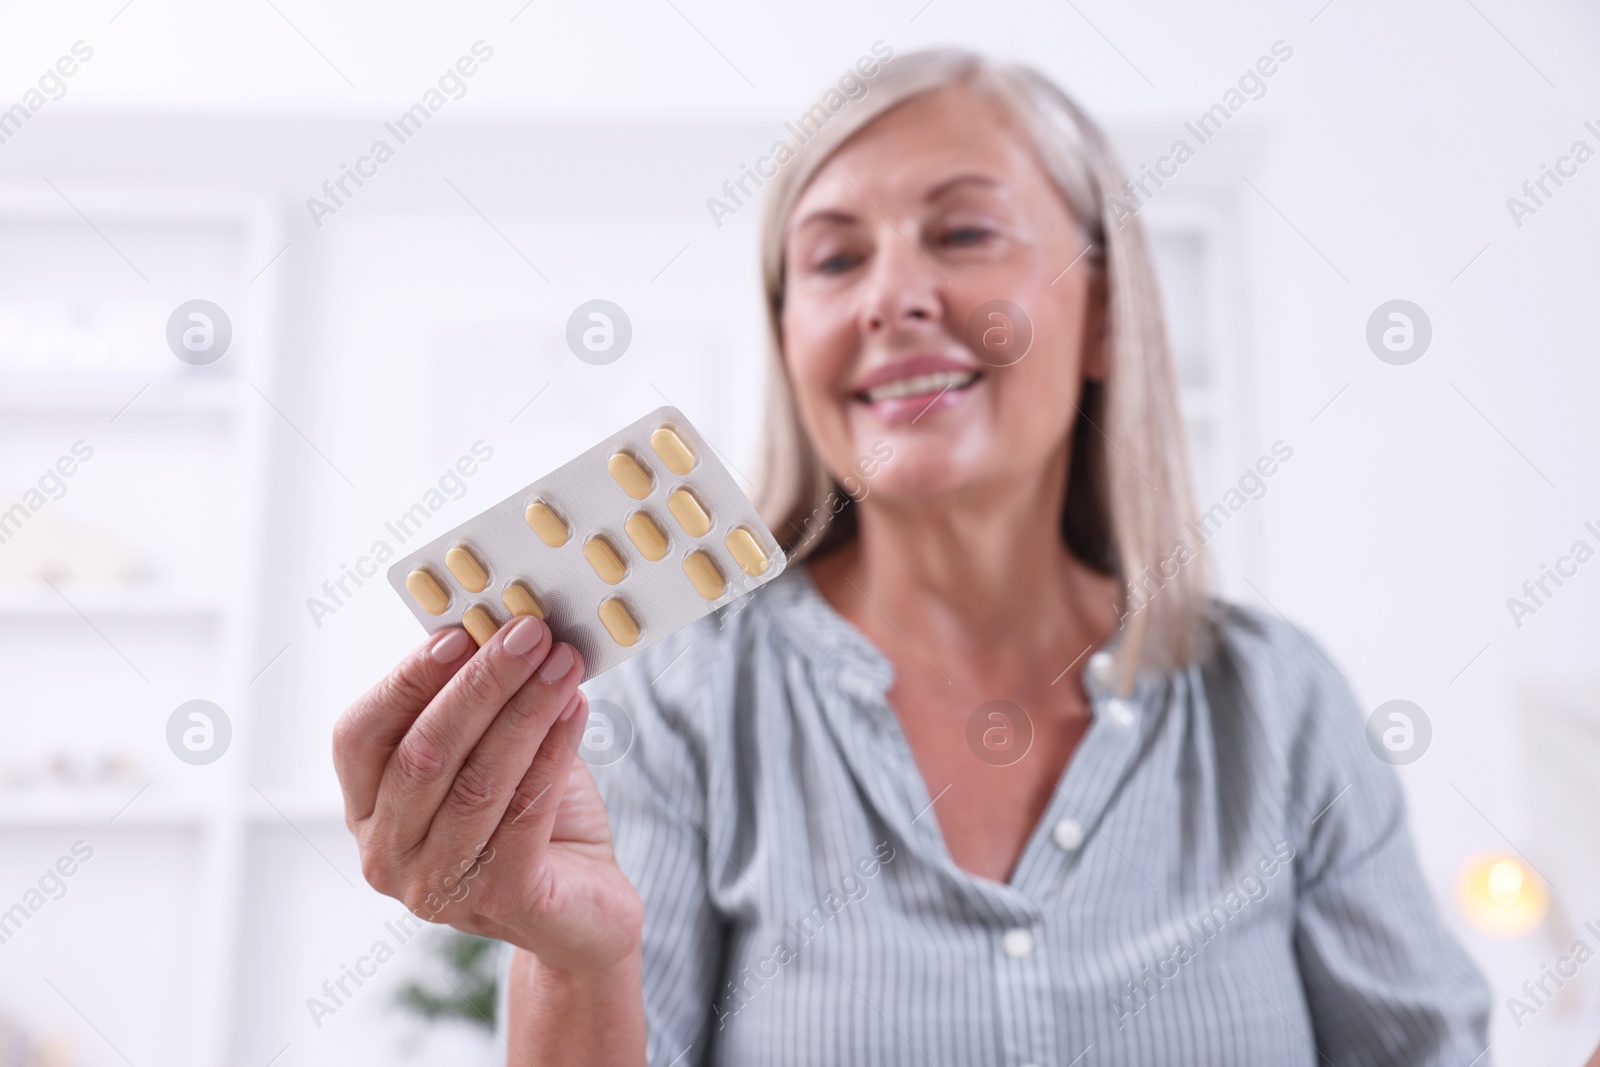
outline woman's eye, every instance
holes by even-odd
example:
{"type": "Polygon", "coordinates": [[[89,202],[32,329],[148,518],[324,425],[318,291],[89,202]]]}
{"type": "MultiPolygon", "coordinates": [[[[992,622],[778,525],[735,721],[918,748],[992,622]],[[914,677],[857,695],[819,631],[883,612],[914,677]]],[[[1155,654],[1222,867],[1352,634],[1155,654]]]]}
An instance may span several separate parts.
{"type": "Polygon", "coordinates": [[[855,257],[848,253],[836,253],[818,261],[815,268],[822,273],[840,273],[849,269],[855,264],[855,257]]]}
{"type": "Polygon", "coordinates": [[[968,247],[982,244],[994,235],[992,231],[986,228],[978,227],[961,227],[946,232],[941,239],[941,243],[957,247],[968,247]]]}

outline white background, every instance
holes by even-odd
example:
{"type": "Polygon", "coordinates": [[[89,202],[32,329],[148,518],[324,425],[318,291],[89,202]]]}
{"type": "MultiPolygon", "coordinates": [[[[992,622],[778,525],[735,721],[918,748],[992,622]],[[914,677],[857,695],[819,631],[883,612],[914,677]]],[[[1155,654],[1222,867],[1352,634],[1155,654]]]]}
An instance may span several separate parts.
{"type": "Polygon", "coordinates": [[[668,398],[746,473],[753,473],[763,359],[753,206],[716,228],[704,202],[879,39],[899,52],[953,42],[1039,65],[1107,126],[1130,167],[1151,160],[1279,39],[1294,57],[1148,207],[1179,347],[1203,508],[1281,439],[1295,454],[1216,540],[1224,594],[1282,612],[1324,643],[1368,710],[1393,697],[1416,701],[1432,720],[1431,749],[1401,771],[1422,861],[1443,912],[1495,985],[1494,1060],[1579,1064],[1600,1038],[1600,963],[1519,1028],[1505,1002],[1599,918],[1600,562],[1587,565],[1519,628],[1505,602],[1600,520],[1595,309],[1600,160],[1589,163],[1519,228],[1505,202],[1580,137],[1600,149],[1600,12],[1575,2],[1077,3],[735,5],[696,0],[615,5],[202,3],[0,5],[0,107],[8,106],[79,39],[95,54],[0,150],[0,503],[7,507],[78,439],[95,455],[0,553],[0,660],[10,728],[0,755],[0,910],[11,905],[78,839],[95,849],[67,889],[0,947],[0,1012],[64,1063],[387,1063],[485,1048],[463,1028],[429,1032],[389,1008],[390,987],[425,968],[413,945],[319,1029],[305,1000],[368,948],[400,906],[365,889],[331,775],[328,732],[339,711],[421,636],[387,587],[366,586],[317,627],[305,606],[479,438],[495,453],[424,533],[434,537],[668,398]],[[306,202],[480,38],[495,56],[342,210],[313,227],[306,202]],[[1489,852],[1519,857],[1549,881],[1552,916],[1531,934],[1498,939],[1469,925],[1454,899],[1462,870],[1489,852]],[[234,348],[207,373],[178,366],[162,343],[166,315],[194,296],[217,300],[233,317],[234,348]],[[571,308],[597,296],[626,307],[636,331],[628,357],[604,369],[577,363],[560,340],[571,308]],[[190,768],[165,749],[166,717],[197,696],[228,709],[236,737],[222,761],[190,768]],[[1368,315],[1394,297],[1417,302],[1433,322],[1430,351],[1409,367],[1380,363],[1364,342],[1368,315]]]}

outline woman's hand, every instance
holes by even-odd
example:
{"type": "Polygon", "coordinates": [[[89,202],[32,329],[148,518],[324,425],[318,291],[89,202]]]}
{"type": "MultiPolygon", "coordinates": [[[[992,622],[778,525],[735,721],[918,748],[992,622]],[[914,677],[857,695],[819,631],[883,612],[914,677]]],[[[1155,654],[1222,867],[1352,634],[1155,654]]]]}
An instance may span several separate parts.
{"type": "Polygon", "coordinates": [[[587,716],[586,700],[577,688],[584,670],[576,649],[553,641],[548,627],[535,617],[522,615],[504,627],[475,653],[466,631],[454,628],[433,636],[343,714],[334,732],[334,761],[345,798],[347,824],[358,839],[364,876],[376,890],[400,900],[418,917],[515,944],[533,954],[549,971],[587,981],[625,967],[638,954],[643,903],[615,860],[606,812],[592,777],[575,755],[587,716]]]}

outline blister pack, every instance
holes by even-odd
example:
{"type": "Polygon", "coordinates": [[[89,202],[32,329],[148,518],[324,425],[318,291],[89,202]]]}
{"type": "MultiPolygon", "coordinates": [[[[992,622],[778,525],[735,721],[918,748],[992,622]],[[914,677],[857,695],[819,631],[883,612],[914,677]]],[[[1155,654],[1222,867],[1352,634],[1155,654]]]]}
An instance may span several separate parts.
{"type": "Polygon", "coordinates": [[[676,408],[662,407],[599,443],[573,460],[391,565],[388,580],[428,632],[462,625],[480,645],[514,615],[535,614],[545,620],[556,639],[571,644],[582,654],[587,680],[779,575],[786,558],[750,502],[704,440],[676,408]]]}

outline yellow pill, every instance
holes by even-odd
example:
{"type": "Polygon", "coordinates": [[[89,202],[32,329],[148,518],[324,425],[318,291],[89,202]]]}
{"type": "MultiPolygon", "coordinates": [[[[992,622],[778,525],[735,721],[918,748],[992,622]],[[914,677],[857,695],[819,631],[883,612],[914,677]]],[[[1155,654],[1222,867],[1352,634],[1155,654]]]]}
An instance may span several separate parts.
{"type": "Polygon", "coordinates": [[[661,426],[653,432],[650,439],[652,448],[672,472],[679,475],[688,474],[695,466],[696,457],[685,441],[671,427],[661,426]]]}
{"type": "Polygon", "coordinates": [[[601,603],[598,610],[598,616],[614,640],[621,646],[628,647],[636,642],[640,633],[640,628],[632,615],[620,599],[610,598],[601,603]]]}
{"type": "Polygon", "coordinates": [[[728,550],[736,562],[745,573],[753,577],[759,577],[767,569],[769,558],[754,535],[748,527],[740,526],[729,533],[725,541],[728,550]]]}
{"type": "Polygon", "coordinates": [[[625,564],[620,556],[608,541],[600,537],[593,537],[586,542],[583,550],[586,558],[598,575],[609,584],[616,584],[622,580],[626,572],[625,564]]]}
{"type": "Polygon", "coordinates": [[[692,492],[684,487],[673,491],[668,497],[668,508],[683,529],[692,537],[700,537],[710,530],[711,524],[710,516],[692,492]]]}
{"type": "Polygon", "coordinates": [[[646,513],[641,511],[630,516],[625,523],[625,528],[630,538],[639,551],[647,560],[658,561],[666,555],[668,547],[666,535],[655,521],[646,513]]]}
{"type": "Polygon", "coordinates": [[[725,585],[724,578],[712,560],[705,552],[697,550],[686,556],[682,567],[693,585],[703,598],[710,600],[718,599],[724,593],[725,585]]]}
{"type": "Polygon", "coordinates": [[[556,511],[543,501],[536,501],[527,507],[525,514],[525,521],[549,547],[560,547],[565,544],[569,536],[569,527],[556,511]]]}
{"type": "Polygon", "coordinates": [[[542,620],[546,617],[542,606],[537,599],[522,582],[513,582],[502,592],[502,602],[512,616],[532,615],[542,620]]]}
{"type": "Polygon", "coordinates": [[[488,610],[481,605],[473,605],[463,613],[462,624],[480,648],[494,635],[498,627],[488,610]]]}
{"type": "Polygon", "coordinates": [[[652,481],[649,471],[633,456],[626,452],[618,452],[612,456],[608,462],[608,470],[614,479],[631,498],[642,499],[650,494],[652,481]]]}
{"type": "Polygon", "coordinates": [[[488,585],[488,574],[471,551],[462,545],[457,545],[448,550],[445,557],[446,566],[464,588],[473,593],[481,592],[488,585]]]}
{"type": "Polygon", "coordinates": [[[449,596],[431,574],[422,570],[415,570],[408,575],[406,581],[407,589],[424,609],[431,615],[440,615],[448,608],[449,596]]]}

